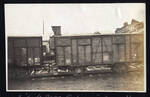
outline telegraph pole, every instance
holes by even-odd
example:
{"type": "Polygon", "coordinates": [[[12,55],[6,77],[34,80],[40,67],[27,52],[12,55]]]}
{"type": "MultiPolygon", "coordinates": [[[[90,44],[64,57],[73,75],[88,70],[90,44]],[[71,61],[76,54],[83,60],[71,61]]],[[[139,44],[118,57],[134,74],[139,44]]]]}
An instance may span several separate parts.
{"type": "Polygon", "coordinates": [[[43,20],[43,37],[44,35],[44,18],[43,20]]]}

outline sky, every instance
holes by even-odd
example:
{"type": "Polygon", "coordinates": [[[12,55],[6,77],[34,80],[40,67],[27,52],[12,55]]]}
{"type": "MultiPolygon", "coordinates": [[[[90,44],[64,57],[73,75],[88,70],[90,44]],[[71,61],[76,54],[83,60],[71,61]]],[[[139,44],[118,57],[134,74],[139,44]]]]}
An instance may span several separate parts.
{"type": "Polygon", "coordinates": [[[53,32],[51,26],[61,26],[61,29],[62,35],[82,35],[91,34],[97,31],[98,31],[103,34],[114,33],[115,29],[121,27],[122,27],[124,22],[128,22],[130,24],[132,19],[135,19],[141,22],[145,22],[145,15],[146,17],[145,8],[145,4],[143,3],[109,3],[105,4],[107,3],[100,4],[102,3],[88,4],[77,4],[79,3],[73,4],[66,4],[62,3],[64,4],[5,4],[5,27],[6,35],[9,36],[43,36],[44,41],[45,40],[49,39],[49,36],[53,35],[53,32]],[[43,34],[44,31],[44,36],[43,34]]]}

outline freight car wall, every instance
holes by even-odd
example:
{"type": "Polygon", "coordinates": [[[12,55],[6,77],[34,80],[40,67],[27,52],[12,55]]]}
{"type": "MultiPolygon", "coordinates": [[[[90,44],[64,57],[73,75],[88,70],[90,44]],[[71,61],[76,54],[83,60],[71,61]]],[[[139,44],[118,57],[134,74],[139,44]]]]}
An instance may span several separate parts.
{"type": "Polygon", "coordinates": [[[8,37],[8,62],[9,66],[13,66],[13,67],[17,66],[22,67],[20,66],[24,66],[41,65],[42,63],[42,37],[8,37]]]}
{"type": "Polygon", "coordinates": [[[60,66],[67,66],[65,65],[74,66],[81,66],[90,65],[109,64],[119,63],[128,62],[135,62],[142,61],[143,59],[144,54],[142,53],[144,52],[143,45],[143,35],[141,34],[117,34],[113,35],[100,35],[82,36],[64,36],[54,37],[55,42],[56,56],[56,64],[60,66]]]}

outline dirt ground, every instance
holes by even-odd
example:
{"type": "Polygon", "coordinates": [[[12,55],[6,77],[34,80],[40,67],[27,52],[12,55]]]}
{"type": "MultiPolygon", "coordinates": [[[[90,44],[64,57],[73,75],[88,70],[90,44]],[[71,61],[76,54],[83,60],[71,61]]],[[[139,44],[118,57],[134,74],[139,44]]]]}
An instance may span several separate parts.
{"type": "Polygon", "coordinates": [[[70,90],[97,90],[104,91],[102,90],[109,91],[113,90],[118,91],[143,91],[144,89],[144,76],[143,72],[139,71],[133,71],[135,72],[131,72],[122,74],[104,73],[106,74],[91,74],[79,76],[70,76],[52,77],[36,78],[28,79],[24,80],[26,79],[9,80],[8,83],[8,90],[67,90],[65,91],[70,90]]]}

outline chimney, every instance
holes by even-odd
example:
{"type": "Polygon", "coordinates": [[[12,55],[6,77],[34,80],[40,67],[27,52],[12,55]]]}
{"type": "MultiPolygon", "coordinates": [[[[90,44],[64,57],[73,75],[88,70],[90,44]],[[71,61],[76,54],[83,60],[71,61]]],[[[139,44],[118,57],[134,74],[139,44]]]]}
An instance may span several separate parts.
{"type": "Polygon", "coordinates": [[[61,36],[61,26],[52,26],[52,30],[53,30],[55,36],[61,36]]]}

